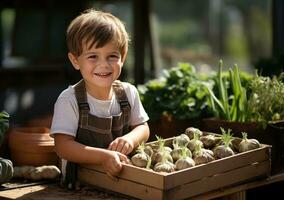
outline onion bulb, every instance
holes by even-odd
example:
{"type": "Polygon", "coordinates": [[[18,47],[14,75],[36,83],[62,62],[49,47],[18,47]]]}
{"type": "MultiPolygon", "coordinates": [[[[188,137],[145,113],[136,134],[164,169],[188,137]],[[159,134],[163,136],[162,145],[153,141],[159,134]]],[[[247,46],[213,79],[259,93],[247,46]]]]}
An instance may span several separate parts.
{"type": "Polygon", "coordinates": [[[258,140],[254,139],[249,139],[247,138],[247,134],[246,132],[242,132],[242,136],[243,136],[242,140],[239,144],[239,152],[243,152],[255,149],[260,147],[260,144],[258,140]]]}

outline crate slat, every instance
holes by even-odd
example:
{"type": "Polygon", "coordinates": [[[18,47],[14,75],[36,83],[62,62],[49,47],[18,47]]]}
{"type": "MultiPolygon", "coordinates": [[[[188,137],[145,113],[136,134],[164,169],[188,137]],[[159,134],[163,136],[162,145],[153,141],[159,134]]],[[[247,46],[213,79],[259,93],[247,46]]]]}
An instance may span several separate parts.
{"type": "Polygon", "coordinates": [[[120,193],[137,198],[142,199],[157,199],[155,200],[163,199],[163,190],[158,189],[150,186],[135,182],[131,180],[120,178],[116,181],[113,180],[104,173],[82,167],[80,167],[78,171],[79,180],[84,183],[86,183],[98,187],[116,192],[120,193]]]}
{"type": "Polygon", "coordinates": [[[234,170],[219,174],[213,175],[214,176],[205,177],[200,180],[176,187],[170,190],[165,191],[166,199],[180,199],[189,198],[207,192],[222,188],[223,187],[242,182],[254,178],[265,177],[267,176],[267,172],[270,168],[270,161],[266,161],[261,163],[256,163],[255,165],[251,165],[240,168],[234,170]]]}

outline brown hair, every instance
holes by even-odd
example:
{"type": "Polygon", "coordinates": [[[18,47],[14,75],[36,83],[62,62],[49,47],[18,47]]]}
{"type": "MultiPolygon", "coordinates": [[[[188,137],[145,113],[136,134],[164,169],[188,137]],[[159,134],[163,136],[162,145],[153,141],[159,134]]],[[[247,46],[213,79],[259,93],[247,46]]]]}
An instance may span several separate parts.
{"type": "Polygon", "coordinates": [[[102,47],[108,43],[112,41],[116,43],[123,58],[125,57],[128,49],[128,44],[129,40],[128,33],[126,32],[124,24],[116,17],[109,13],[93,10],[95,9],[89,9],[84,12],[80,15],[75,18],[70,24],[67,30],[67,45],[69,52],[76,56],[81,56],[83,49],[83,45],[88,44],[87,49],[89,49],[93,47],[98,48],[102,47]]]}

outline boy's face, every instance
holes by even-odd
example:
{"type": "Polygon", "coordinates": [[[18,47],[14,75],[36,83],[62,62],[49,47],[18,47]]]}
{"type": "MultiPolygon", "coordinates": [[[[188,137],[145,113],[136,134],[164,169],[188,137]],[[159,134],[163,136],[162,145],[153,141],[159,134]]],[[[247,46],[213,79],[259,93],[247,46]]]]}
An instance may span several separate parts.
{"type": "Polygon", "coordinates": [[[83,46],[83,51],[81,55],[77,57],[70,53],[68,55],[70,60],[75,68],[80,71],[87,85],[92,86],[103,88],[110,88],[112,84],[120,75],[122,66],[124,61],[117,46],[112,42],[108,42],[104,47],[98,48],[93,47],[87,50],[87,45],[83,46]]]}

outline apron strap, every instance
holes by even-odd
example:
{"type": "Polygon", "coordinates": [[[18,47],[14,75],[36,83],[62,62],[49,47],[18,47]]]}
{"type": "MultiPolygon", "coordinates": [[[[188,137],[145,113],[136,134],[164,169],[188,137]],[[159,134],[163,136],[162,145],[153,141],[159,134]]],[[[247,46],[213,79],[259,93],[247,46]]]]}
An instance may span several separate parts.
{"type": "Polygon", "coordinates": [[[118,101],[120,105],[121,110],[123,114],[124,122],[124,124],[128,124],[130,119],[131,110],[131,106],[130,105],[125,91],[121,82],[122,81],[116,80],[113,84],[113,88],[116,95],[118,101]]]}
{"type": "Polygon", "coordinates": [[[90,110],[89,105],[87,101],[87,95],[85,85],[85,83],[83,79],[76,84],[74,90],[75,88],[75,94],[77,101],[79,109],[79,116],[80,114],[79,121],[79,127],[84,129],[84,128],[86,129],[88,125],[88,115],[90,110]]]}
{"type": "MultiPolygon", "coordinates": [[[[79,125],[78,129],[80,128],[82,129],[87,128],[88,124],[88,114],[90,109],[87,100],[87,94],[86,92],[84,80],[82,79],[76,84],[74,88],[77,101],[79,109],[79,125]]],[[[66,174],[64,182],[66,184],[67,188],[71,190],[75,190],[77,188],[78,184],[77,178],[78,174],[78,169],[77,164],[73,162],[67,161],[66,170],[66,174]]],[[[78,132],[77,132],[75,140],[77,140],[78,136],[78,132]]]]}

